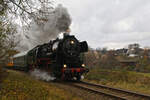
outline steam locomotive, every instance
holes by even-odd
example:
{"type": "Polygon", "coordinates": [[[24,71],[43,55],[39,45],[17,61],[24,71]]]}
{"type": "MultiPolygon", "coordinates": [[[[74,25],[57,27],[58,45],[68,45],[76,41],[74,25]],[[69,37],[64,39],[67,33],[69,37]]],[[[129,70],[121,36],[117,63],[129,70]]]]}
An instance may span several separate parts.
{"type": "Polygon", "coordinates": [[[73,35],[64,34],[64,36],[62,39],[58,39],[58,38],[42,45],[39,45],[29,51],[22,54],[18,54],[13,57],[13,66],[17,68],[24,69],[27,71],[30,71],[35,69],[39,69],[47,71],[50,74],[58,79],[69,80],[75,79],[80,80],[82,75],[85,73],[87,73],[89,70],[85,65],[83,62],[84,52],[87,52],[88,50],[88,45],[86,41],[81,42],[73,35]]]}

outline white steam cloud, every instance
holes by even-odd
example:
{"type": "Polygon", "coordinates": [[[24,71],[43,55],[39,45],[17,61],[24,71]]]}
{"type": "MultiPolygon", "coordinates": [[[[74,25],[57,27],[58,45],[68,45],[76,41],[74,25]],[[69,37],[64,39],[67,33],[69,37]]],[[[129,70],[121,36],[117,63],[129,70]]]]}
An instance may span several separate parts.
{"type": "Polygon", "coordinates": [[[71,23],[71,18],[66,8],[61,5],[58,5],[53,11],[52,10],[48,16],[46,16],[46,17],[46,21],[44,23],[40,23],[40,20],[43,21],[45,20],[44,17],[42,20],[42,18],[38,21],[39,23],[38,23],[34,20],[31,21],[31,26],[27,34],[26,32],[25,35],[22,36],[22,40],[20,44],[19,49],[21,51],[23,51],[31,49],[37,45],[45,43],[51,40],[51,39],[55,39],[60,33],[65,32],[68,28],[69,30],[69,27],[71,23]]]}
{"type": "Polygon", "coordinates": [[[34,70],[30,72],[31,76],[36,77],[34,78],[46,81],[51,81],[57,78],[53,77],[46,72],[44,71],[42,71],[38,69],[34,69],[34,70]]]}

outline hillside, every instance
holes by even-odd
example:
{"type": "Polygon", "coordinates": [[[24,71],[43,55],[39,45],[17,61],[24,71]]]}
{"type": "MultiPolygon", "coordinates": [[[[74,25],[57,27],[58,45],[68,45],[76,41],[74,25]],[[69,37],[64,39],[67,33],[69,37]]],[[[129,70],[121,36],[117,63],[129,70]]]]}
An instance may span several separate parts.
{"type": "Polygon", "coordinates": [[[38,80],[35,79],[28,75],[23,73],[10,70],[9,70],[4,73],[7,73],[5,77],[0,84],[2,88],[1,87],[0,96],[1,100],[83,100],[76,96],[72,96],[74,95],[64,90],[59,88],[50,82],[46,82],[38,80]]]}
{"type": "Polygon", "coordinates": [[[94,82],[95,83],[106,85],[118,88],[126,89],[128,90],[135,91],[143,93],[150,94],[150,73],[143,73],[131,71],[121,70],[109,70],[97,68],[91,70],[90,71],[86,76],[86,81],[94,82]]]}

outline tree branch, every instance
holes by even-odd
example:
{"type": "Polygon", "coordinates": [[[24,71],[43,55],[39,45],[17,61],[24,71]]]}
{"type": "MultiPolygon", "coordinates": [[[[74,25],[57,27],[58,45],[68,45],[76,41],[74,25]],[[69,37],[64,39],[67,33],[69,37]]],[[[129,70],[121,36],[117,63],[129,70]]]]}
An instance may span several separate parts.
{"type": "Polygon", "coordinates": [[[12,0],[8,0],[11,2],[19,8],[30,15],[31,15],[31,13],[27,11],[20,6],[12,0]]]}

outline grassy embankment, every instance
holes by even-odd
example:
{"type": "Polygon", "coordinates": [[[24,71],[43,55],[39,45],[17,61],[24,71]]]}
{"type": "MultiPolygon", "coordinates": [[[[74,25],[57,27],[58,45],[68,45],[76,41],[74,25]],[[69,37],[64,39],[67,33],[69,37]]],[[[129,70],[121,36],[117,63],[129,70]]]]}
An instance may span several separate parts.
{"type": "Polygon", "coordinates": [[[74,95],[68,92],[58,88],[50,83],[47,83],[42,81],[36,80],[25,74],[19,73],[21,72],[12,71],[8,70],[10,71],[7,71],[7,75],[2,81],[0,84],[1,85],[0,96],[0,100],[83,100],[78,97],[74,96],[72,96],[74,95]]]}
{"type": "Polygon", "coordinates": [[[112,86],[118,88],[126,89],[130,90],[144,93],[149,94],[150,94],[150,73],[141,73],[129,71],[115,71],[100,69],[95,69],[91,70],[85,77],[87,81],[91,81],[92,82],[101,84],[106,85],[112,86]]]}

